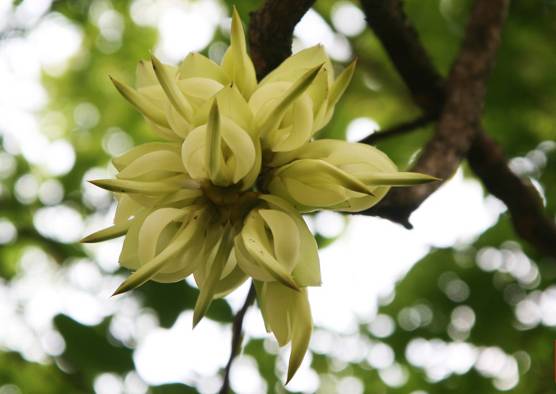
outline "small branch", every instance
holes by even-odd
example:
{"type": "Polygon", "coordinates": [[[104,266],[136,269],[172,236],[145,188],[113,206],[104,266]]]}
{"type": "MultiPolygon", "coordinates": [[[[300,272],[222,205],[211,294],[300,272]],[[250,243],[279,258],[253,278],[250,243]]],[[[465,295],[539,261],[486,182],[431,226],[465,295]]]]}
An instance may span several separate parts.
{"type": "Polygon", "coordinates": [[[366,137],[358,142],[366,144],[373,145],[383,140],[391,138],[396,137],[407,134],[414,131],[427,125],[437,118],[433,115],[423,115],[413,120],[406,122],[385,130],[376,132],[366,137]]]}
{"type": "Polygon", "coordinates": [[[219,394],[228,394],[230,387],[230,383],[229,379],[232,365],[234,360],[241,351],[241,345],[243,338],[242,329],[243,331],[243,320],[248,309],[255,299],[255,288],[253,283],[252,283],[245,301],[241,309],[237,313],[234,319],[232,329],[232,334],[231,351],[230,356],[225,368],[223,382],[219,394]]]}
{"type": "Polygon", "coordinates": [[[528,180],[520,178],[508,167],[502,150],[494,141],[481,131],[474,140],[468,155],[469,164],[475,173],[479,176],[490,193],[503,201],[511,213],[511,219],[518,235],[542,252],[556,259],[556,223],[544,214],[544,209],[542,201],[536,189],[528,180]]]}
{"type": "Polygon", "coordinates": [[[295,26],[309,9],[314,4],[315,0],[267,0],[261,8],[254,12],[250,13],[249,35],[250,47],[250,54],[255,66],[257,73],[257,77],[261,79],[291,55],[292,39],[295,26]]]}

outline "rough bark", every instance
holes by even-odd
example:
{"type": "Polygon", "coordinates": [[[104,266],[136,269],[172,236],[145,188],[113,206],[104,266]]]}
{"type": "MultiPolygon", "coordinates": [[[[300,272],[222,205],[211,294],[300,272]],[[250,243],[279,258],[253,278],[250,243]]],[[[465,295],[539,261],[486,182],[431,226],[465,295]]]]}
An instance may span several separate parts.
{"type": "Polygon", "coordinates": [[[259,10],[250,13],[249,35],[250,49],[250,54],[255,66],[258,78],[261,79],[280,64],[284,59],[291,55],[292,40],[294,28],[299,21],[308,10],[314,4],[315,0],[267,0],[259,10]]]}
{"type": "MultiPolygon", "coordinates": [[[[440,113],[435,133],[425,146],[411,170],[432,175],[442,179],[448,179],[455,172],[466,155],[477,132],[483,108],[487,80],[495,60],[496,51],[499,45],[502,26],[507,12],[508,0],[477,0],[474,5],[459,53],[453,64],[446,85],[435,70],[419,40],[415,31],[404,16],[399,0],[368,0],[362,2],[368,21],[374,29],[372,21],[379,21],[380,28],[374,30],[381,40],[405,82],[412,93],[416,103],[429,115],[440,113]],[[398,28],[397,35],[391,34],[392,27],[398,28]],[[407,63],[416,64],[415,68],[407,67],[407,63]],[[378,12],[380,15],[370,15],[369,12],[378,12]]],[[[409,216],[431,194],[440,186],[442,182],[436,182],[405,189],[396,189],[391,191],[383,202],[367,211],[367,214],[383,216],[401,223],[410,228],[409,216]]]]}

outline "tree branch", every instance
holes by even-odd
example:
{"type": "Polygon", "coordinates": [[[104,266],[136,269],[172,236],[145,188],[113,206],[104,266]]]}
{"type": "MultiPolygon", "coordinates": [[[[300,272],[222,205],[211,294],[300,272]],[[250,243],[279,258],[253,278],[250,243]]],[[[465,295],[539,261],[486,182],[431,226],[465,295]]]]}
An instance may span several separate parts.
{"type": "MultiPolygon", "coordinates": [[[[467,157],[470,166],[482,181],[488,191],[503,201],[508,208],[517,234],[541,251],[556,258],[556,226],[553,220],[546,216],[538,192],[528,180],[519,178],[508,166],[501,148],[489,138],[477,122],[475,126],[477,130],[467,157]]],[[[369,24],[383,44],[397,69],[425,114],[433,114],[438,113],[443,104],[443,100],[437,100],[444,95],[443,88],[444,82],[430,61],[415,31],[403,13],[400,0],[361,0],[369,24]],[[428,88],[419,82],[424,74],[432,83],[428,88]],[[418,99],[427,93],[430,97],[426,99],[418,99]],[[401,72],[405,64],[414,66],[409,66],[401,72]],[[398,47],[394,48],[394,41],[398,47]]],[[[410,207],[397,207],[388,196],[375,209],[375,213],[402,223],[410,227],[407,218],[412,211],[410,207]]],[[[373,214],[372,210],[366,214],[373,214]]]]}
{"type": "MultiPolygon", "coordinates": [[[[508,0],[477,0],[474,5],[460,51],[452,67],[447,84],[444,84],[441,78],[432,65],[414,30],[403,13],[400,0],[364,0],[362,3],[369,23],[378,22],[380,28],[373,27],[412,93],[416,101],[427,114],[435,114],[442,108],[435,133],[425,147],[411,170],[430,174],[446,180],[454,173],[469,149],[480,123],[486,89],[485,85],[491,69],[494,63],[496,51],[499,45],[501,28],[507,12],[508,0]],[[423,74],[430,85],[428,90],[423,81],[423,74]],[[390,30],[393,26],[397,28],[396,33],[390,30]],[[406,65],[417,64],[414,69],[406,65]],[[441,86],[446,86],[445,94],[441,86]],[[370,15],[369,11],[379,14],[370,15]]],[[[382,216],[397,221],[410,228],[408,220],[410,214],[431,194],[440,186],[441,182],[437,182],[405,189],[393,189],[381,203],[367,211],[366,214],[382,216]]]]}
{"type": "Polygon", "coordinates": [[[241,351],[241,345],[243,338],[242,329],[243,331],[243,320],[248,309],[255,299],[255,288],[253,283],[252,283],[245,301],[242,307],[235,316],[232,328],[232,335],[231,350],[228,362],[225,368],[223,382],[219,394],[228,394],[230,387],[229,379],[232,365],[234,360],[241,351]]]}
{"type": "Polygon", "coordinates": [[[254,12],[250,13],[249,35],[250,47],[250,54],[255,66],[257,73],[257,77],[261,79],[291,55],[291,51],[293,32],[296,25],[313,4],[316,0],[267,0],[261,8],[254,12]]]}
{"type": "Polygon", "coordinates": [[[407,134],[418,129],[427,125],[433,121],[436,120],[436,116],[429,114],[425,114],[415,119],[384,130],[373,133],[358,142],[366,144],[373,145],[383,140],[407,134]]]}
{"type": "Polygon", "coordinates": [[[423,109],[425,114],[439,114],[444,98],[444,81],[433,65],[425,49],[421,44],[416,29],[412,26],[404,12],[402,1],[398,0],[361,0],[362,8],[365,14],[368,26],[372,29],[381,42],[388,55],[411,93],[415,103],[423,109]]]}
{"type": "Polygon", "coordinates": [[[480,132],[474,140],[468,155],[468,160],[472,169],[482,180],[486,188],[495,196],[504,201],[510,212],[512,221],[517,234],[547,255],[556,257],[556,223],[544,214],[544,207],[538,192],[530,182],[522,179],[510,170],[501,148],[483,132],[480,132]]]}

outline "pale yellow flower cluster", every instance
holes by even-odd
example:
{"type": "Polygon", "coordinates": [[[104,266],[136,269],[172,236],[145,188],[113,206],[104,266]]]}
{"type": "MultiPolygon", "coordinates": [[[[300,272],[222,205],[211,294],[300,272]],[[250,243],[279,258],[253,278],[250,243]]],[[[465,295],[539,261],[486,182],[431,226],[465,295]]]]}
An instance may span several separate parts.
{"type": "Polygon", "coordinates": [[[434,178],[419,174],[399,172],[385,154],[370,146],[334,140],[314,140],[314,135],[329,122],[336,104],[349,84],[355,68],[354,62],[335,78],[331,63],[321,46],[309,48],[291,57],[261,81],[257,83],[254,67],[247,53],[242,23],[234,10],[232,21],[231,44],[220,65],[199,54],[189,54],[177,68],[161,64],[156,58],[138,64],[136,88],[113,80],[120,93],[141,112],[154,131],[165,141],[140,145],[112,161],[118,172],[116,179],[91,181],[96,185],[115,192],[118,203],[114,225],[84,238],[84,242],[96,242],[120,236],[125,237],[119,263],[133,272],[114,294],[125,292],[148,281],[175,282],[193,274],[200,291],[194,310],[194,325],[203,317],[213,299],[228,294],[249,278],[254,280],[258,301],[267,330],[273,333],[280,345],[292,344],[288,373],[288,381],[298,368],[307,349],[312,329],[312,321],[306,287],[321,284],[317,244],[300,213],[323,209],[352,212],[366,209],[378,202],[391,187],[426,182],[434,178]]]}

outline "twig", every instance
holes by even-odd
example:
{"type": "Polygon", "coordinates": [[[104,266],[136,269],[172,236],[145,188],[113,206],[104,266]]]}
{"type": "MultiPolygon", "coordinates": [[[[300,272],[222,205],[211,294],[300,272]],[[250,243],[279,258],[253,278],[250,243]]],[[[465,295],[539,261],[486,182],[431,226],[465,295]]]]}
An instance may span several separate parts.
{"type": "Polygon", "coordinates": [[[232,365],[234,360],[241,351],[241,345],[243,338],[242,329],[243,331],[243,320],[248,309],[255,299],[255,288],[253,283],[252,283],[245,301],[243,305],[234,318],[232,329],[232,338],[230,355],[225,368],[223,382],[219,394],[228,394],[230,386],[229,388],[230,383],[229,379],[232,365]]]}
{"type": "Polygon", "coordinates": [[[366,144],[373,145],[385,139],[401,136],[427,125],[436,119],[436,116],[431,114],[427,114],[419,117],[413,120],[406,122],[385,130],[374,133],[366,137],[358,142],[366,144]]]}

